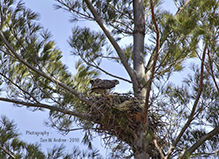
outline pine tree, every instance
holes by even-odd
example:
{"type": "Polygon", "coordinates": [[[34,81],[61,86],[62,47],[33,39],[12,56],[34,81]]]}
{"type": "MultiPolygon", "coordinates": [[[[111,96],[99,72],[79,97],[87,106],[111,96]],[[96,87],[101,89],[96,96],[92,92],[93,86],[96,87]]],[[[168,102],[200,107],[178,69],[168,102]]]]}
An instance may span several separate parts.
{"type": "Polygon", "coordinates": [[[77,27],[73,28],[72,35],[69,41],[73,55],[79,58],[76,67],[77,72],[74,76],[69,72],[66,65],[61,62],[62,52],[56,48],[55,42],[51,38],[51,34],[37,23],[38,15],[25,7],[21,1],[15,4],[13,0],[3,0],[0,4],[1,25],[0,30],[0,49],[1,53],[0,60],[1,90],[5,96],[1,96],[0,100],[13,103],[19,106],[25,106],[33,110],[49,109],[51,121],[47,124],[67,133],[72,130],[75,122],[86,132],[84,142],[91,147],[92,130],[103,136],[106,145],[114,145],[112,156],[116,158],[127,157],[133,157],[137,159],[150,158],[188,158],[216,156],[219,152],[219,123],[218,118],[219,114],[218,57],[219,2],[215,0],[180,0],[174,1],[179,10],[174,15],[162,8],[161,1],[125,0],[102,1],[98,0],[56,0],[56,8],[65,10],[72,15],[72,22],[83,20],[95,22],[99,27],[99,31],[87,27],[83,28],[77,27]],[[132,85],[132,92],[114,93],[102,95],[90,94],[90,80],[99,77],[100,73],[104,73],[114,78],[132,85]],[[125,78],[103,69],[101,63],[107,59],[125,69],[129,77],[125,78]],[[180,85],[171,78],[180,73],[186,74],[183,79],[179,79],[180,85]],[[121,46],[120,41],[126,37],[134,38],[125,46],[121,46]],[[127,150],[130,150],[129,156],[125,156],[127,150]]]}

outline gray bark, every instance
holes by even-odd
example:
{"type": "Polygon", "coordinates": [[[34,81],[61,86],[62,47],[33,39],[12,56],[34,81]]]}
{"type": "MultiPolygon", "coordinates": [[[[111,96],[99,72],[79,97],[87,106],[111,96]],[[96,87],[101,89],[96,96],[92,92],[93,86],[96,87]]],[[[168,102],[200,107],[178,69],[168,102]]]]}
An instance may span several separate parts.
{"type": "Polygon", "coordinates": [[[144,1],[142,0],[135,0],[133,1],[134,19],[134,24],[133,43],[133,61],[134,69],[136,73],[138,81],[138,90],[134,90],[135,94],[136,97],[141,98],[145,97],[146,91],[145,85],[147,80],[145,74],[145,69],[144,52],[144,48],[145,30],[145,18],[144,1]]]}
{"type": "Polygon", "coordinates": [[[132,148],[133,150],[135,159],[149,159],[149,154],[147,154],[146,147],[147,149],[147,145],[145,145],[149,142],[145,142],[144,137],[145,139],[145,135],[143,135],[143,133],[142,129],[138,129],[140,130],[135,134],[136,136],[135,135],[132,148]]]}

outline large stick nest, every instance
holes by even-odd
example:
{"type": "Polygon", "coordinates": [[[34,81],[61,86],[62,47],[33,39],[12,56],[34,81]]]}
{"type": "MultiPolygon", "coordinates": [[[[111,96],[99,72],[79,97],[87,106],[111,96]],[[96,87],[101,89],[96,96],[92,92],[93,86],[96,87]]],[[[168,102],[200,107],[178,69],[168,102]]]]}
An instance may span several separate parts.
{"type": "MultiPolygon", "coordinates": [[[[133,141],[138,130],[142,128],[143,118],[143,112],[144,102],[138,100],[130,94],[123,94],[115,93],[113,94],[97,96],[94,96],[90,97],[90,100],[94,101],[95,105],[90,107],[89,112],[92,121],[96,123],[98,123],[96,127],[96,131],[99,133],[105,133],[109,135],[115,136],[121,141],[123,141],[130,145],[133,141]]],[[[149,112],[148,119],[148,124],[150,129],[154,132],[158,129],[156,128],[161,125],[155,114],[150,114],[149,112]]]]}

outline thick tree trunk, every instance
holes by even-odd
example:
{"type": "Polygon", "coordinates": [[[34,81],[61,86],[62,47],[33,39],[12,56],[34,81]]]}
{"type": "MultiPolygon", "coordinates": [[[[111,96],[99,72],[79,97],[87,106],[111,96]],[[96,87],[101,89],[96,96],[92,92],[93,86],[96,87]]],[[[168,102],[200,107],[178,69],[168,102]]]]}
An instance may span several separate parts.
{"type": "Polygon", "coordinates": [[[149,141],[147,142],[146,140],[145,142],[146,136],[144,135],[143,134],[142,128],[141,130],[139,130],[134,138],[133,146],[132,147],[134,154],[135,159],[149,159],[149,155],[147,151],[148,145],[149,145],[149,141]]]}
{"type": "Polygon", "coordinates": [[[140,152],[142,153],[135,154],[134,158],[135,156],[135,159],[149,159],[149,155],[145,152],[140,152]]]}
{"type": "Polygon", "coordinates": [[[138,98],[144,98],[146,93],[146,87],[145,87],[147,79],[146,80],[145,71],[144,50],[145,29],[145,17],[144,0],[135,0],[133,1],[134,19],[134,24],[133,43],[133,61],[134,69],[136,73],[138,80],[139,87],[138,90],[134,90],[135,96],[138,98]]]}
{"type": "MultiPolygon", "coordinates": [[[[144,60],[145,56],[144,49],[145,29],[145,11],[144,0],[133,0],[134,23],[133,42],[133,65],[135,72],[137,76],[138,84],[138,89],[134,91],[135,97],[136,97],[141,100],[145,98],[146,94],[146,83],[148,79],[147,78],[145,72],[145,62],[144,60]]],[[[148,145],[149,142],[145,141],[146,137],[143,132],[142,128],[139,128],[139,130],[134,138],[133,146],[132,147],[134,154],[135,159],[149,159],[149,155],[147,151],[148,145]]]]}

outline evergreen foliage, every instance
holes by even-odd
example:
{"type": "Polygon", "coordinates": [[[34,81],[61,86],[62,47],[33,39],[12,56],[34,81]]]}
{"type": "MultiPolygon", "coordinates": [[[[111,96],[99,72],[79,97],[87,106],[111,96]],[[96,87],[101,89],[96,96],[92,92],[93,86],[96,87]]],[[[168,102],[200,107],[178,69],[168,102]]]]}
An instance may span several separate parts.
{"type": "Polygon", "coordinates": [[[53,148],[49,149],[48,148],[48,152],[43,152],[41,148],[41,145],[37,143],[29,144],[25,142],[20,140],[20,135],[22,135],[18,133],[17,125],[13,122],[15,121],[11,121],[5,116],[1,116],[0,125],[0,158],[21,159],[59,159],[86,158],[96,158],[100,159],[102,158],[100,155],[98,150],[89,150],[87,151],[81,150],[77,147],[73,147],[71,153],[65,153],[65,151],[66,147],[64,145],[58,146],[54,145],[53,148]]]}

